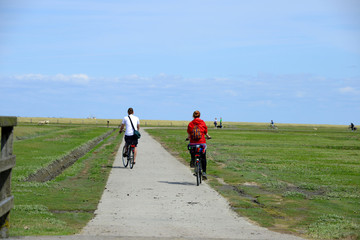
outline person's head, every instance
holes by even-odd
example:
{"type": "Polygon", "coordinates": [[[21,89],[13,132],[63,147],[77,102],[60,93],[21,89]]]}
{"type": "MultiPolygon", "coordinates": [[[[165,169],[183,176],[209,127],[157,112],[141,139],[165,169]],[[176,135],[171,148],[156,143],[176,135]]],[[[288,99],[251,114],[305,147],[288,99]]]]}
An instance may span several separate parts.
{"type": "Polygon", "coordinates": [[[129,115],[134,113],[133,108],[130,108],[129,107],[128,112],[129,115]]]}
{"type": "Polygon", "coordinates": [[[194,110],[193,117],[194,118],[199,118],[200,117],[200,113],[197,109],[195,112],[194,110]]]}

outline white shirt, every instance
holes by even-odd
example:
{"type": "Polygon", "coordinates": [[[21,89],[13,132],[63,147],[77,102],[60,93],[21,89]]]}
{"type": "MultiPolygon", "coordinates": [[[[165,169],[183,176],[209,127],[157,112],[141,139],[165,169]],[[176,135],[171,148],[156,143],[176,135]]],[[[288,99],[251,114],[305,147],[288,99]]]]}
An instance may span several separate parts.
{"type": "MultiPolygon", "coordinates": [[[[122,122],[122,124],[125,124],[126,128],[125,134],[126,136],[130,136],[134,135],[134,131],[128,116],[125,116],[122,122]]],[[[135,130],[139,130],[137,128],[137,125],[141,125],[140,124],[139,118],[131,114],[130,117],[134,126],[135,130]]]]}

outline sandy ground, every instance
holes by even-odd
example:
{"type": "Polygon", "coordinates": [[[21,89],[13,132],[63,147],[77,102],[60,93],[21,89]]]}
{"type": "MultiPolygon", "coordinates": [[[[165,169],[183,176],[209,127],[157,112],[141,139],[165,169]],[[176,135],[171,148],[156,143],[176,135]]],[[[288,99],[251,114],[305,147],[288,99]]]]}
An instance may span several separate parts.
{"type": "MultiPolygon", "coordinates": [[[[120,147],[108,180],[107,185],[97,209],[95,218],[89,222],[79,235],[57,237],[56,239],[104,239],[112,240],[121,239],[228,239],[286,239],[293,240],[301,238],[295,236],[277,233],[255,225],[240,217],[231,210],[227,201],[205,183],[196,187],[196,180],[189,167],[180,162],[170,154],[157,142],[145,132],[141,130],[142,136],[139,141],[137,162],[133,169],[124,168],[121,157],[122,144],[120,147]]],[[[54,237],[39,237],[35,239],[55,239],[54,237]]],[[[20,239],[33,239],[28,236],[20,239]]],[[[184,150],[187,144],[184,140],[184,150]]]]}

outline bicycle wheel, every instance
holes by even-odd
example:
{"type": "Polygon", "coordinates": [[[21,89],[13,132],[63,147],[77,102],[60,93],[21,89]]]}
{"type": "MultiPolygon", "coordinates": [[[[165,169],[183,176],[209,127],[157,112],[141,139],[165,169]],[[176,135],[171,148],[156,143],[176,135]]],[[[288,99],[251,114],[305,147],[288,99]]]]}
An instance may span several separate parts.
{"type": "Polygon", "coordinates": [[[201,182],[201,167],[200,163],[201,165],[200,161],[196,161],[196,168],[195,170],[196,176],[197,185],[198,187],[201,182]]]}
{"type": "Polygon", "coordinates": [[[125,168],[128,166],[128,158],[126,155],[124,158],[124,153],[128,152],[127,151],[126,145],[124,145],[122,153],[122,158],[123,164],[125,168]]]}
{"type": "Polygon", "coordinates": [[[134,165],[134,148],[130,147],[128,153],[128,160],[130,164],[130,169],[132,169],[134,165]]]}

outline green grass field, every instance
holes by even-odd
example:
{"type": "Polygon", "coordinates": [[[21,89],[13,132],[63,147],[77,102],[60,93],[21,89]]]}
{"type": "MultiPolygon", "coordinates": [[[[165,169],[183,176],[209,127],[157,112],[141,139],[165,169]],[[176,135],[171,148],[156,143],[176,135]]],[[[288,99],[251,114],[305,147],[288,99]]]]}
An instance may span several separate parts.
{"type": "MultiPolygon", "coordinates": [[[[234,211],[261,225],[276,231],[292,233],[315,239],[360,239],[360,133],[348,131],[346,126],[278,124],[279,130],[272,130],[264,123],[225,123],[225,129],[208,128],[213,139],[208,141],[208,172],[210,185],[228,199],[234,211]]],[[[118,147],[122,137],[114,133],[55,179],[46,183],[30,182],[24,181],[29,174],[85,143],[109,130],[106,126],[106,121],[95,123],[67,118],[65,122],[39,126],[33,123],[19,121],[19,126],[15,126],[14,149],[16,164],[12,174],[12,192],[15,197],[15,208],[11,211],[10,222],[10,236],[37,235],[63,235],[77,233],[92,217],[102,193],[118,147]]],[[[149,121],[146,126],[167,127],[146,130],[157,139],[176,156],[184,161],[189,161],[189,155],[186,149],[186,121],[149,121]]]]}
{"type": "Polygon", "coordinates": [[[15,198],[15,205],[10,214],[10,236],[42,235],[65,235],[79,232],[93,216],[103,191],[118,147],[122,138],[116,133],[112,134],[87,154],[53,180],[44,183],[38,182],[29,182],[25,181],[29,174],[33,173],[38,169],[46,166],[51,162],[70,152],[74,149],[103,134],[109,130],[108,128],[87,126],[52,126],[20,125],[15,127],[14,134],[14,153],[16,157],[16,165],[12,172],[12,193],[15,198]]]}
{"type": "MultiPolygon", "coordinates": [[[[360,136],[358,132],[351,132],[342,126],[325,126],[287,125],[279,126],[279,130],[270,130],[265,126],[248,124],[231,129],[209,129],[209,134],[214,138],[208,141],[208,172],[210,185],[229,200],[232,208],[241,215],[245,216],[263,226],[276,231],[293,233],[304,236],[317,239],[360,239],[360,136]]],[[[186,149],[186,129],[152,129],[147,131],[180,158],[189,161],[189,155],[186,149]]]]}

